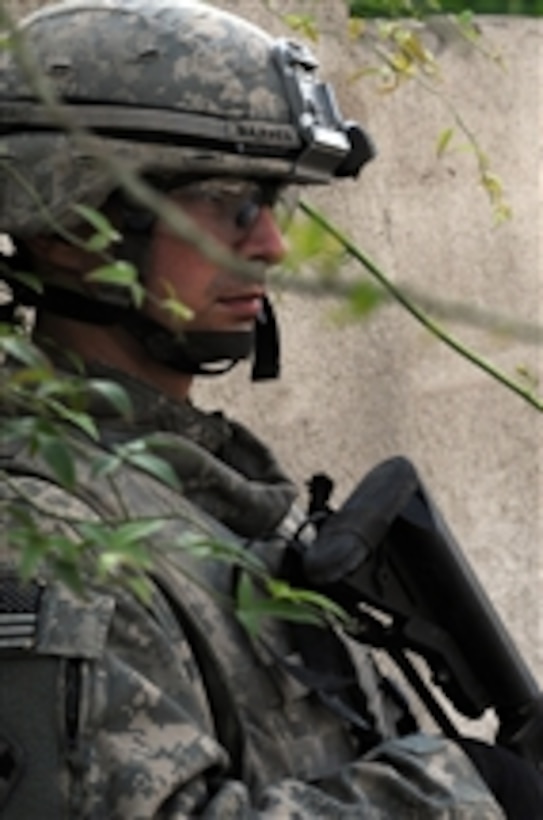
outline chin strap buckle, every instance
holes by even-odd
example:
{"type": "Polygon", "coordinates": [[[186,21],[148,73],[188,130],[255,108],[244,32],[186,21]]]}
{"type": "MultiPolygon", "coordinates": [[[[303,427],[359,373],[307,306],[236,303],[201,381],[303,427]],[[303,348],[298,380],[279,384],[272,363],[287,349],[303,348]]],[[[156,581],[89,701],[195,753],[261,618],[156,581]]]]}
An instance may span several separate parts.
{"type": "Polygon", "coordinates": [[[268,380],[278,378],[280,374],[280,340],[278,326],[273,308],[269,299],[265,296],[263,300],[262,312],[257,321],[255,331],[254,350],[255,348],[251,377],[253,381],[268,380]]]}

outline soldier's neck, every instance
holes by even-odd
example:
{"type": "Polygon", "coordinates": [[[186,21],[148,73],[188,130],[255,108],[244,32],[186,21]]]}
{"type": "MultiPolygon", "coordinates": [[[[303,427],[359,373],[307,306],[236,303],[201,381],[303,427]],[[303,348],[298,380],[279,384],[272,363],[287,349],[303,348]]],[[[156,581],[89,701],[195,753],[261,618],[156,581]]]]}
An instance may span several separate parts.
{"type": "Polygon", "coordinates": [[[40,317],[35,330],[35,342],[46,352],[61,351],[79,356],[83,362],[96,362],[124,372],[152,386],[159,392],[175,400],[182,402],[188,398],[193,379],[192,375],[179,373],[155,361],[146,355],[137,341],[128,335],[122,328],[87,324],[66,318],[44,313],[40,317]]]}

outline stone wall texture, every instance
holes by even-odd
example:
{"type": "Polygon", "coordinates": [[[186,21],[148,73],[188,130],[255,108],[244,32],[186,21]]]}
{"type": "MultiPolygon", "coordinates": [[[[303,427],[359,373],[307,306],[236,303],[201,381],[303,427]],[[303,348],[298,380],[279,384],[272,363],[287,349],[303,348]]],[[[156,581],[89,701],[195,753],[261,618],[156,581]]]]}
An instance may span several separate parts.
{"type": "MultiPolygon", "coordinates": [[[[282,328],[283,374],[279,382],[251,387],[245,369],[198,387],[197,396],[207,407],[223,406],[272,441],[283,462],[301,484],[315,471],[326,471],[336,478],[338,503],[372,464],[400,452],[417,463],[438,503],[534,671],[543,677],[543,480],[543,415],[432,336],[399,306],[389,305],[359,324],[337,326],[337,304],[331,298],[315,300],[283,292],[275,297],[282,328]]],[[[543,320],[543,269],[540,251],[542,114],[543,22],[526,19],[485,18],[478,21],[485,45],[475,50],[452,40],[440,20],[435,22],[432,43],[442,63],[442,97],[426,92],[421,83],[411,82],[391,93],[381,94],[371,76],[354,82],[353,76],[371,57],[358,43],[346,45],[341,30],[342,0],[262,3],[258,0],[226,0],[217,4],[247,16],[278,35],[286,32],[279,11],[300,9],[317,13],[320,36],[315,46],[326,74],[336,85],[344,114],[364,122],[378,144],[379,156],[355,183],[347,182],[310,195],[392,278],[428,294],[535,323],[543,320]],[[445,100],[450,100],[476,137],[504,184],[513,217],[500,227],[494,224],[488,198],[478,182],[474,153],[464,148],[466,140],[457,136],[454,149],[438,160],[435,150],[439,134],[455,122],[445,100]]],[[[490,333],[456,321],[446,326],[466,344],[510,375],[531,373],[543,394],[543,349],[502,333],[490,333]]],[[[15,12],[42,4],[12,0],[5,5],[15,12]]],[[[353,275],[367,275],[353,267],[353,275]]]]}

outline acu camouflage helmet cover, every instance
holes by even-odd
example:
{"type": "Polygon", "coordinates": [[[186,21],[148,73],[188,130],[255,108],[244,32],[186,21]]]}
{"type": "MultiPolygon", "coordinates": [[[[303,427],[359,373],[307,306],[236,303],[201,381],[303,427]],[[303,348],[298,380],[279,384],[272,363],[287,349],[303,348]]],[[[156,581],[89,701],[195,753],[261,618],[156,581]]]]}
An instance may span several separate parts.
{"type": "Polygon", "coordinates": [[[265,176],[301,183],[326,183],[334,176],[354,176],[373,154],[371,143],[359,125],[343,121],[329,86],[316,79],[317,62],[305,46],[286,40],[275,40],[249,22],[197,0],[90,0],[49,6],[24,20],[11,47],[0,54],[0,229],[15,236],[29,235],[71,223],[74,202],[99,207],[119,183],[99,159],[104,154],[136,173],[265,176]],[[46,104],[35,81],[40,76],[53,92],[59,105],[57,110],[46,104]],[[66,119],[76,127],[75,132],[66,129],[66,119]],[[25,61],[35,66],[30,72],[22,66],[25,61]]]}

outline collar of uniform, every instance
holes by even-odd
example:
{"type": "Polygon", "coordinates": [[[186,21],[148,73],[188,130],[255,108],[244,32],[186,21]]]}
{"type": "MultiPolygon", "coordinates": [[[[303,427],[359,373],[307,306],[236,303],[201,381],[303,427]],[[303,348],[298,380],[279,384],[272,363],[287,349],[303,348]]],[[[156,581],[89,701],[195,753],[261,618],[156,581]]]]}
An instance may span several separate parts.
{"type": "Polygon", "coordinates": [[[179,402],[161,394],[153,387],[132,376],[103,364],[91,363],[86,366],[86,375],[93,379],[104,379],[112,382],[124,389],[130,400],[132,411],[132,416],[128,424],[107,399],[96,393],[92,396],[90,412],[103,430],[107,443],[119,443],[137,434],[144,435],[150,432],[162,431],[182,434],[212,453],[216,453],[226,445],[232,434],[230,425],[221,413],[206,413],[198,409],[189,401],[179,402]]]}
{"type": "Polygon", "coordinates": [[[244,426],[229,420],[220,413],[206,413],[188,402],[178,402],[162,395],[156,389],[134,377],[100,363],[86,363],[85,378],[107,380],[123,388],[130,400],[133,415],[127,420],[100,391],[90,391],[87,409],[99,428],[102,442],[108,448],[151,433],[162,432],[178,435],[196,447],[191,460],[186,451],[173,446],[167,458],[180,478],[185,496],[238,534],[251,538],[272,532],[286,516],[297,494],[295,486],[284,473],[269,449],[244,426]]]}

